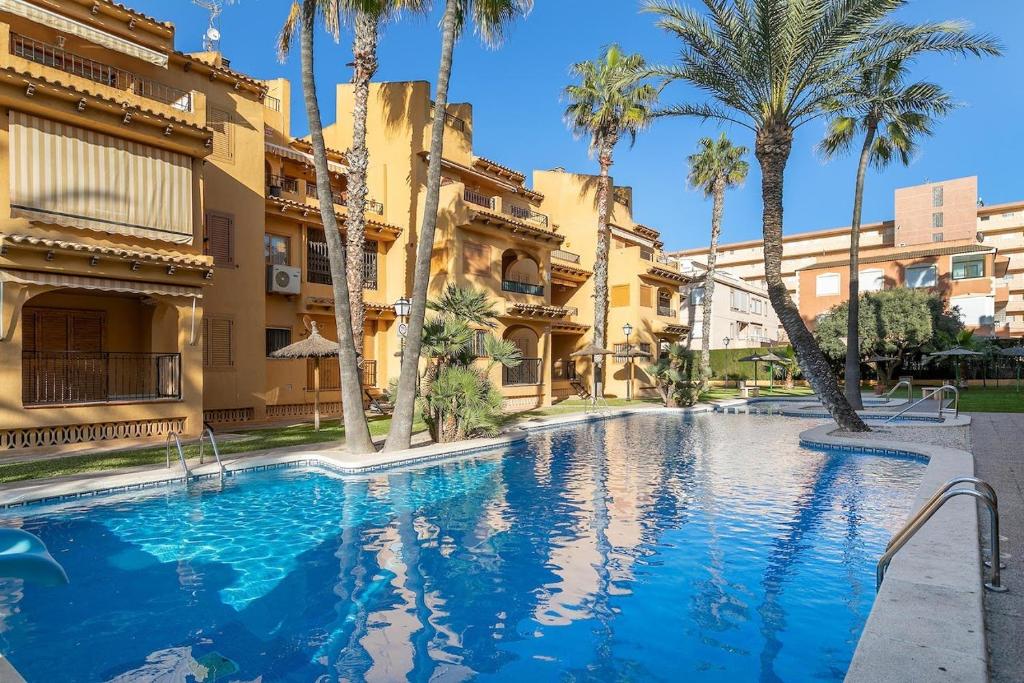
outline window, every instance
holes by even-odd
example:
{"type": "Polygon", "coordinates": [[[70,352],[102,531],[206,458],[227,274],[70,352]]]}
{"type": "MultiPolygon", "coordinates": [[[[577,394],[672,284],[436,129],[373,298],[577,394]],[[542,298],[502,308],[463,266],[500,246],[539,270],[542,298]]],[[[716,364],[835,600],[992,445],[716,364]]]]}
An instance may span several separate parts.
{"type": "Polygon", "coordinates": [[[690,298],[691,302],[694,306],[702,304],[704,299],[705,291],[705,287],[696,287],[691,291],[690,298]]]}
{"type": "Polygon", "coordinates": [[[652,287],[645,285],[640,285],[640,306],[650,308],[653,304],[653,292],[652,287]]]}
{"type": "Polygon", "coordinates": [[[279,265],[286,266],[290,265],[290,238],[283,236],[271,234],[264,234],[264,245],[265,263],[268,265],[279,265]]]}
{"type": "Polygon", "coordinates": [[[859,292],[872,292],[884,289],[884,275],[882,269],[867,269],[859,272],[859,292]]]}
{"type": "Polygon", "coordinates": [[[610,303],[611,307],[625,307],[630,305],[630,285],[617,285],[610,288],[610,303]]]}
{"type": "Polygon", "coordinates": [[[472,274],[485,276],[489,276],[491,272],[490,246],[466,241],[463,244],[463,272],[467,274],[472,274]]]}
{"type": "Polygon", "coordinates": [[[372,290],[376,290],[378,286],[378,242],[371,240],[364,241],[363,268],[363,284],[365,289],[372,290]]]}
{"type": "Polygon", "coordinates": [[[932,207],[943,207],[944,197],[943,186],[939,185],[932,188],[932,207]]]}
{"type": "Polygon", "coordinates": [[[485,341],[489,333],[485,330],[475,330],[472,343],[472,349],[473,355],[479,358],[487,356],[485,346],[485,341]]]}
{"type": "Polygon", "coordinates": [[[756,297],[751,297],[751,313],[758,315],[763,315],[764,311],[764,300],[756,297]]]}
{"type": "Polygon", "coordinates": [[[944,241],[944,234],[941,232],[937,232],[932,234],[932,239],[933,243],[938,243],[944,241]]]}
{"type": "Polygon", "coordinates": [[[827,273],[816,276],[816,296],[834,296],[840,294],[840,275],[837,273],[827,273]]]}
{"type": "Polygon", "coordinates": [[[269,357],[275,352],[291,344],[291,329],[281,328],[267,328],[265,336],[266,348],[266,356],[269,357]]]}
{"type": "Polygon", "coordinates": [[[732,310],[747,312],[749,305],[749,297],[748,293],[740,290],[730,289],[730,306],[732,310]]]}
{"type": "Polygon", "coordinates": [[[935,264],[927,265],[907,267],[905,271],[905,278],[906,286],[913,288],[917,288],[934,287],[937,283],[937,270],[935,264]]]}
{"type": "Polygon", "coordinates": [[[208,211],[205,217],[205,227],[204,252],[213,257],[215,266],[222,267],[234,267],[234,215],[212,211],[208,211]]]}
{"type": "Polygon", "coordinates": [[[952,257],[952,277],[954,280],[974,278],[979,278],[984,276],[985,266],[985,255],[965,255],[952,257]]]}
{"type": "Polygon", "coordinates": [[[308,282],[313,283],[330,285],[332,281],[326,238],[324,231],[316,228],[307,228],[307,245],[306,278],[308,282]]]}
{"type": "MultiPolygon", "coordinates": [[[[618,343],[613,346],[614,354],[615,352],[614,359],[617,362],[626,362],[629,358],[625,355],[627,352],[627,343],[618,343]]],[[[637,349],[646,353],[651,354],[651,343],[630,343],[629,346],[632,349],[637,349]]],[[[646,358],[634,358],[633,361],[638,362],[646,358]]]]}
{"type": "Polygon", "coordinates": [[[944,214],[941,212],[936,212],[932,214],[932,228],[940,228],[944,227],[944,214]]]}
{"type": "Polygon", "coordinates": [[[233,321],[225,318],[218,318],[204,317],[202,329],[203,345],[203,367],[220,368],[233,367],[233,321]]]}
{"type": "Polygon", "coordinates": [[[234,161],[234,129],[232,112],[210,107],[207,111],[207,125],[213,132],[211,157],[227,161],[234,161]]]}

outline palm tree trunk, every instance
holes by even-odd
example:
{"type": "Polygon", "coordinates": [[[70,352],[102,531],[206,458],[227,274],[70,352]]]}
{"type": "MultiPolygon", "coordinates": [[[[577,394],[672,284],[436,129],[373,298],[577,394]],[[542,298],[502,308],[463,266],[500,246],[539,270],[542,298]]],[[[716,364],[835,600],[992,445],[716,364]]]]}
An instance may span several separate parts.
{"type": "Polygon", "coordinates": [[[347,281],[350,298],[352,327],[354,342],[362,366],[363,362],[365,313],[364,286],[365,215],[369,153],[367,146],[367,116],[370,81],[377,69],[378,15],[360,10],[355,17],[353,49],[354,74],[353,141],[346,155],[347,163],[347,281]]]}
{"type": "MultiPolygon", "coordinates": [[[[614,145],[612,140],[600,140],[598,146],[600,173],[597,195],[598,207],[598,219],[597,242],[594,270],[595,318],[594,320],[593,339],[595,345],[604,349],[607,343],[608,311],[609,301],[608,278],[608,265],[610,242],[609,220],[611,209],[612,181],[610,175],[610,169],[613,163],[612,152],[614,145]]],[[[605,384],[604,368],[606,356],[594,356],[595,378],[600,377],[603,381],[594,383],[594,393],[597,398],[602,398],[605,384]]]]}
{"type": "Polygon", "coordinates": [[[700,392],[707,390],[711,376],[710,347],[710,340],[712,320],[712,309],[715,286],[715,275],[718,244],[724,207],[725,178],[718,178],[714,181],[713,192],[713,206],[711,228],[711,239],[708,257],[702,311],[702,339],[701,343],[700,392]]]}
{"type": "Polygon", "coordinates": [[[860,381],[859,310],[859,246],[864,182],[877,127],[874,121],[869,121],[864,142],[860,156],[855,186],[855,194],[851,230],[847,340],[845,363],[845,396],[855,410],[863,410],[860,381]]]}
{"type": "MultiPolygon", "coordinates": [[[[357,356],[352,333],[349,293],[346,284],[345,253],[332,201],[320,201],[320,211],[326,236],[335,304],[335,315],[339,345],[339,362],[343,416],[346,445],[351,453],[371,453],[374,448],[363,408],[357,356]]],[[[303,0],[300,33],[301,78],[315,166],[318,197],[329,198],[332,192],[320,112],[317,99],[314,72],[313,38],[317,0],[303,0]]]]}
{"type": "Polygon", "coordinates": [[[801,368],[818,397],[840,427],[849,431],[870,431],[839,389],[837,380],[819,346],[805,324],[782,278],[783,185],[785,168],[792,148],[792,129],[783,127],[765,127],[757,131],[755,153],[762,171],[763,230],[765,273],[770,300],[794,348],[801,368]]]}
{"type": "Polygon", "coordinates": [[[441,24],[442,45],[432,126],[423,219],[417,245],[411,307],[405,351],[403,355],[391,428],[383,450],[387,452],[406,449],[411,446],[412,426],[414,415],[416,385],[429,282],[434,237],[438,216],[444,127],[458,18],[461,5],[457,0],[447,0],[441,24]]]}

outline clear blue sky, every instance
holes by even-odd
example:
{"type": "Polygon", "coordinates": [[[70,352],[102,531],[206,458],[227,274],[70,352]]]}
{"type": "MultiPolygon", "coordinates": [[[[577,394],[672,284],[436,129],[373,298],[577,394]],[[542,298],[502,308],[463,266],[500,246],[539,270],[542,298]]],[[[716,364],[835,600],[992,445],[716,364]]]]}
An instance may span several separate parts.
{"type": "MultiPolygon", "coordinates": [[[[672,61],[678,46],[653,26],[652,16],[638,13],[639,0],[537,0],[533,14],[510,29],[506,44],[498,50],[484,49],[474,36],[465,36],[457,50],[450,99],[475,104],[475,151],[523,171],[559,166],[590,173],[595,167],[584,140],[575,140],[563,124],[561,95],[571,62],[594,58],[602,46],[616,41],[629,51],[642,51],[650,62],[672,61]]],[[[980,194],[988,204],[1024,199],[1021,165],[1024,154],[1021,115],[1024,108],[1020,27],[1024,25],[1024,1],[913,0],[901,16],[909,20],[968,19],[978,30],[996,35],[1006,48],[1003,58],[972,59],[932,58],[915,66],[915,77],[938,81],[965,105],[941,124],[910,168],[896,167],[869,176],[865,201],[865,220],[891,218],[893,188],[929,181],[978,174],[980,194]]],[[[685,187],[685,159],[701,136],[718,134],[718,124],[684,120],[662,121],[642,134],[634,148],[622,143],[617,151],[616,181],[634,186],[636,219],[662,231],[668,249],[701,246],[707,242],[710,207],[700,194],[685,187]]],[[[787,177],[786,232],[848,225],[852,199],[853,162],[848,158],[824,164],[812,150],[824,127],[815,121],[797,135],[787,177]]],[[[293,81],[293,135],[305,133],[296,57],[284,64],[277,63],[272,46],[290,3],[285,0],[241,0],[226,8],[220,21],[222,50],[236,68],[259,79],[283,75],[293,81]]],[[[409,17],[386,28],[381,45],[379,80],[431,80],[436,76],[439,45],[436,11],[428,17],[409,17]]],[[[176,24],[178,49],[200,50],[207,14],[188,0],[126,0],[131,6],[176,24]]],[[[754,159],[748,184],[728,195],[723,238],[729,241],[760,238],[759,176],[754,159]]],[[[318,54],[318,74],[323,111],[333,112],[333,83],[350,78],[350,36],[344,35],[337,46],[324,35],[318,54]]],[[[666,91],[666,101],[699,96],[681,85],[666,91]]],[[[751,135],[744,128],[727,130],[737,143],[752,145],[751,135]]]]}

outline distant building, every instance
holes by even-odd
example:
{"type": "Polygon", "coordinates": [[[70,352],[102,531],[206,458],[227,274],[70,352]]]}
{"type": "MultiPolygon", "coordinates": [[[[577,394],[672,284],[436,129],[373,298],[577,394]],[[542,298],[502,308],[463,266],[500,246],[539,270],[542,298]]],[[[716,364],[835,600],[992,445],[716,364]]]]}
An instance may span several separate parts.
{"type": "MultiPolygon", "coordinates": [[[[763,287],[747,281],[728,271],[716,269],[711,322],[710,349],[733,348],[755,348],[770,346],[786,339],[785,333],[769,301],[767,292],[763,287]]],[[[707,270],[704,264],[687,261],[681,261],[683,272],[693,279],[693,283],[685,288],[681,295],[681,323],[690,327],[690,332],[686,340],[687,347],[696,350],[701,348],[703,328],[703,302],[706,288],[707,270]]]]}

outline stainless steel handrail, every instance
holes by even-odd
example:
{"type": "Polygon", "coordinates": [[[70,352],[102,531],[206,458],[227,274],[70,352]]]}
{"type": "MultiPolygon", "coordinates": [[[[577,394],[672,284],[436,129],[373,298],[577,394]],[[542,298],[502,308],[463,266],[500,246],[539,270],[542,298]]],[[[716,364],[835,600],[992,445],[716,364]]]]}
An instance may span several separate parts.
{"type": "Polygon", "coordinates": [[[166,468],[170,469],[170,444],[172,437],[174,440],[178,455],[183,468],[185,472],[186,478],[190,477],[191,473],[187,465],[180,440],[177,432],[172,431],[167,436],[165,443],[166,468]]]}
{"type": "Polygon", "coordinates": [[[208,434],[210,443],[214,453],[221,475],[225,474],[225,469],[220,457],[218,447],[211,427],[206,426],[200,436],[199,443],[199,461],[202,465],[204,461],[204,452],[203,447],[205,438],[208,434]]]}
{"type": "Polygon", "coordinates": [[[901,534],[912,524],[929,510],[938,500],[944,493],[959,484],[967,483],[972,484],[981,489],[983,494],[988,496],[998,511],[998,497],[993,487],[985,481],[972,476],[963,476],[949,480],[932,495],[921,507],[915,515],[910,518],[901,531],[894,535],[885,548],[890,549],[894,543],[901,534]]]}
{"type": "Polygon", "coordinates": [[[905,380],[901,380],[889,391],[884,394],[887,403],[890,398],[901,386],[906,385],[908,389],[908,403],[913,400],[913,391],[912,382],[905,380]]]}
{"type": "Polygon", "coordinates": [[[939,401],[938,415],[940,419],[944,411],[943,403],[944,399],[943,397],[946,390],[951,390],[954,394],[954,408],[955,416],[958,416],[959,392],[957,388],[951,385],[944,385],[930,393],[887,419],[884,423],[888,423],[903,415],[922,403],[932,399],[937,393],[940,394],[938,401],[939,401]]]}
{"type": "Polygon", "coordinates": [[[923,511],[915,515],[912,521],[894,537],[886,551],[879,560],[876,566],[876,590],[880,589],[887,570],[895,554],[906,545],[917,532],[948,500],[960,495],[967,495],[984,502],[989,512],[990,524],[990,542],[992,550],[991,575],[990,581],[984,584],[986,589],[996,592],[1004,592],[1008,589],[1001,584],[1000,569],[1000,551],[999,518],[997,504],[986,494],[973,489],[954,489],[945,491],[930,505],[923,511]]]}

